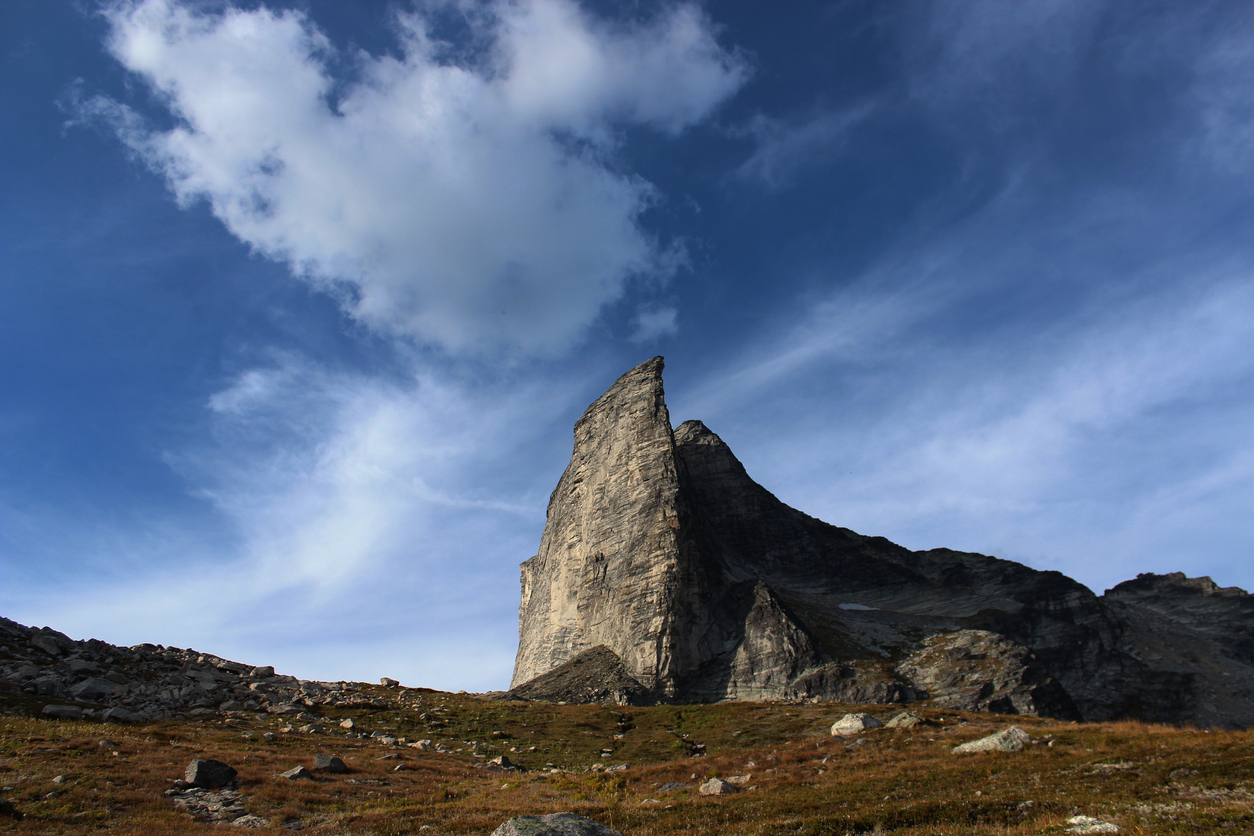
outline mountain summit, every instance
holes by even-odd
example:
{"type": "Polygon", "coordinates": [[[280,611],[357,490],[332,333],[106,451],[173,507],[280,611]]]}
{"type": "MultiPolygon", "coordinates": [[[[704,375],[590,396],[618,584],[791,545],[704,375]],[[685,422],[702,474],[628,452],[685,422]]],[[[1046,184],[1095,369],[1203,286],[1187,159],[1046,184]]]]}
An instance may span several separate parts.
{"type": "Polygon", "coordinates": [[[520,698],[628,702],[807,699],[853,702],[908,702],[925,699],[948,707],[1099,720],[1118,717],[1207,725],[1254,726],[1254,600],[1244,591],[1181,575],[1142,575],[1099,597],[1070,577],[983,555],[940,549],[917,552],[823,522],[785,505],[751,479],[726,444],[698,420],[672,428],[664,399],[661,356],[629,370],[589,407],[574,427],[574,453],[551,498],[538,554],[522,564],[521,635],[510,694],[520,698]]]}

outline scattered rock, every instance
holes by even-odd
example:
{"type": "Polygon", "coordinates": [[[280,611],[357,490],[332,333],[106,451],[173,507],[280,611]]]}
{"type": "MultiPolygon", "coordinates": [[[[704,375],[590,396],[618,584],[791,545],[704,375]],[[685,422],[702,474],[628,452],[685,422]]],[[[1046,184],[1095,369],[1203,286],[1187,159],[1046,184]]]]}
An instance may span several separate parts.
{"type": "Polygon", "coordinates": [[[230,822],[233,826],[251,829],[258,829],[268,827],[270,823],[268,819],[263,818],[253,815],[246,814],[230,822]]]}
{"type": "Polygon", "coordinates": [[[55,705],[45,705],[41,713],[46,716],[56,719],[82,719],[83,715],[83,709],[75,706],[55,705]]]}
{"type": "Polygon", "coordinates": [[[348,767],[341,758],[326,754],[316,754],[313,767],[313,771],[324,771],[333,774],[345,774],[349,772],[348,767]]]}
{"type": "Polygon", "coordinates": [[[560,812],[541,816],[522,816],[509,819],[493,831],[492,836],[623,836],[620,832],[589,819],[569,812],[560,812]]]}
{"type": "Polygon", "coordinates": [[[279,773],[279,777],[294,781],[297,780],[315,780],[315,775],[303,766],[296,767],[281,773],[279,773]]]}
{"type": "Polygon", "coordinates": [[[699,791],[701,795],[729,795],[738,792],[739,788],[735,784],[716,778],[711,778],[699,787],[699,791]]]}
{"type": "Polygon", "coordinates": [[[1012,726],[1004,730],[980,739],[957,745],[953,750],[953,754],[960,754],[993,751],[1014,752],[1023,749],[1030,741],[1030,737],[1024,730],[1017,726],[1012,726]]]}
{"type": "Polygon", "coordinates": [[[217,760],[207,759],[193,759],[185,770],[184,777],[187,782],[194,787],[209,789],[215,789],[227,786],[236,778],[237,772],[234,768],[217,760]]]}
{"type": "Polygon", "coordinates": [[[832,736],[844,736],[858,734],[866,730],[880,728],[883,724],[877,719],[868,713],[847,713],[832,725],[830,732],[832,736]]]}
{"type": "MultiPolygon", "coordinates": [[[[234,790],[215,791],[198,787],[192,787],[181,791],[172,789],[166,793],[177,808],[191,815],[198,820],[211,823],[234,822],[248,815],[242,804],[239,793],[234,790]]],[[[241,826],[259,826],[246,824],[241,826]]]]}
{"type": "Polygon", "coordinates": [[[1068,832],[1078,834],[1119,833],[1119,828],[1115,824],[1087,816],[1077,815],[1068,820],[1068,832]]]}
{"type": "Polygon", "coordinates": [[[356,728],[356,724],[352,718],[348,718],[341,721],[338,725],[342,728],[350,731],[356,728]]]}
{"type": "Polygon", "coordinates": [[[924,722],[922,718],[912,712],[904,711],[895,715],[884,724],[885,728],[900,728],[905,729],[912,728],[921,724],[924,722]]]}
{"type": "Polygon", "coordinates": [[[396,680],[388,677],[381,677],[380,684],[385,687],[394,688],[399,687],[400,683],[396,680]]]}

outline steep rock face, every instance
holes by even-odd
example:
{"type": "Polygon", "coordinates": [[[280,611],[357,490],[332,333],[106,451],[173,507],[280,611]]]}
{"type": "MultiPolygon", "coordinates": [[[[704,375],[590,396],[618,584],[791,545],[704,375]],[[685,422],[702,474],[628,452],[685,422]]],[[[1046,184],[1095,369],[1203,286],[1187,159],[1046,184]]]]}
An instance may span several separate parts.
{"type": "Polygon", "coordinates": [[[1159,575],[1146,573],[1106,591],[1102,599],[1123,625],[1119,641],[1126,654],[1136,660],[1146,684],[1142,690],[1125,695],[1129,712],[1152,720],[1171,721],[1182,715],[1201,725],[1223,725],[1247,727],[1254,725],[1254,597],[1236,587],[1220,588],[1208,577],[1188,578],[1182,573],[1159,575]]]}
{"type": "Polygon", "coordinates": [[[677,675],[702,663],[693,646],[708,629],[710,618],[702,603],[711,595],[691,534],[691,514],[681,495],[674,444],[662,388],[660,356],[632,369],[587,409],[576,425],[573,456],[550,499],[547,522],[538,554],[522,566],[521,638],[511,687],[516,687],[598,645],[611,649],[640,683],[661,697],[674,696],[677,675]]]}
{"type": "Polygon", "coordinates": [[[958,707],[1097,719],[1119,716],[1251,724],[1251,710],[1239,708],[1246,679],[1211,675],[1201,693],[1194,684],[1206,671],[1147,649],[1163,623],[1184,620],[1208,642],[1225,648],[1225,664],[1247,665],[1254,649],[1249,595],[1181,583],[1120,585],[1104,599],[1059,572],[1040,572],[1010,561],[944,549],[917,552],[823,522],[787,506],[751,479],[726,444],[699,421],[686,421],[672,432],[662,393],[662,358],[653,358],[620,378],[576,423],[573,456],[550,501],[548,521],[538,554],[523,564],[520,643],[513,685],[514,689],[598,646],[608,648],[653,700],[788,699],[901,702],[930,697],[958,707]]]}

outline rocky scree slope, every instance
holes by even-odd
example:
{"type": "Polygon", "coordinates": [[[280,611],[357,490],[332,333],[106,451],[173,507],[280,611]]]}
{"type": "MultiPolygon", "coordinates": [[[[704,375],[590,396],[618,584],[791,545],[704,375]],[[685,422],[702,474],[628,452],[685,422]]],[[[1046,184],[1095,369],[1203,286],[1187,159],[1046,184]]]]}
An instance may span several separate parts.
{"type": "Polygon", "coordinates": [[[370,697],[357,693],[352,683],[313,682],[276,674],[272,667],[246,665],[196,651],[149,644],[121,648],[95,639],[77,641],[48,627],[31,628],[0,617],[0,690],[46,702],[42,712],[50,717],[128,722],[191,718],[232,711],[268,712],[306,723],[318,719],[307,711],[314,706],[373,704],[370,697]]]}
{"type": "Polygon", "coordinates": [[[752,480],[724,442],[698,420],[672,429],[664,399],[661,356],[626,372],[575,424],[573,456],[551,497],[538,554],[522,564],[519,644],[511,695],[533,699],[676,701],[796,699],[890,703],[929,699],[945,707],[1096,720],[1119,717],[1245,727],[1254,723],[1254,604],[1242,589],[1219,589],[1208,579],[1145,575],[1098,596],[1070,577],[983,555],[940,549],[917,552],[820,521],[787,506],[752,480]],[[588,687],[600,678],[612,687],[588,687]]]}

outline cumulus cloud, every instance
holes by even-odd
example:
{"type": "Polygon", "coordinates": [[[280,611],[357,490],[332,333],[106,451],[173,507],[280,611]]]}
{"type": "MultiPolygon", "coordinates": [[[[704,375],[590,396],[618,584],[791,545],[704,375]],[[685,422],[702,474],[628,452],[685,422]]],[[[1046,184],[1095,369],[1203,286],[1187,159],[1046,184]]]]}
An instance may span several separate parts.
{"type": "Polygon", "coordinates": [[[228,7],[216,14],[177,0],[133,0],[108,7],[109,50],[125,68],[143,80],[175,124],[167,129],[155,127],[127,105],[99,96],[81,103],[84,115],[107,119],[127,145],[165,180],[183,205],[203,199],[232,233],[269,258],[286,262],[298,276],[340,295],[347,312],[381,333],[406,335],[453,352],[554,351],[566,347],[635,276],[663,277],[673,262],[637,222],[655,196],[651,185],[612,164],[616,129],[638,123],[672,135],[704,119],[742,85],[748,71],[742,59],[717,44],[708,21],[692,4],[674,5],[645,23],[614,24],[595,18],[571,0],[503,0],[469,8],[464,19],[481,51],[458,50],[432,36],[433,20],[421,12],[396,16],[399,55],[338,55],[326,37],[300,12],[228,7]],[[338,75],[332,66],[346,60],[355,64],[352,80],[338,75]]]}

